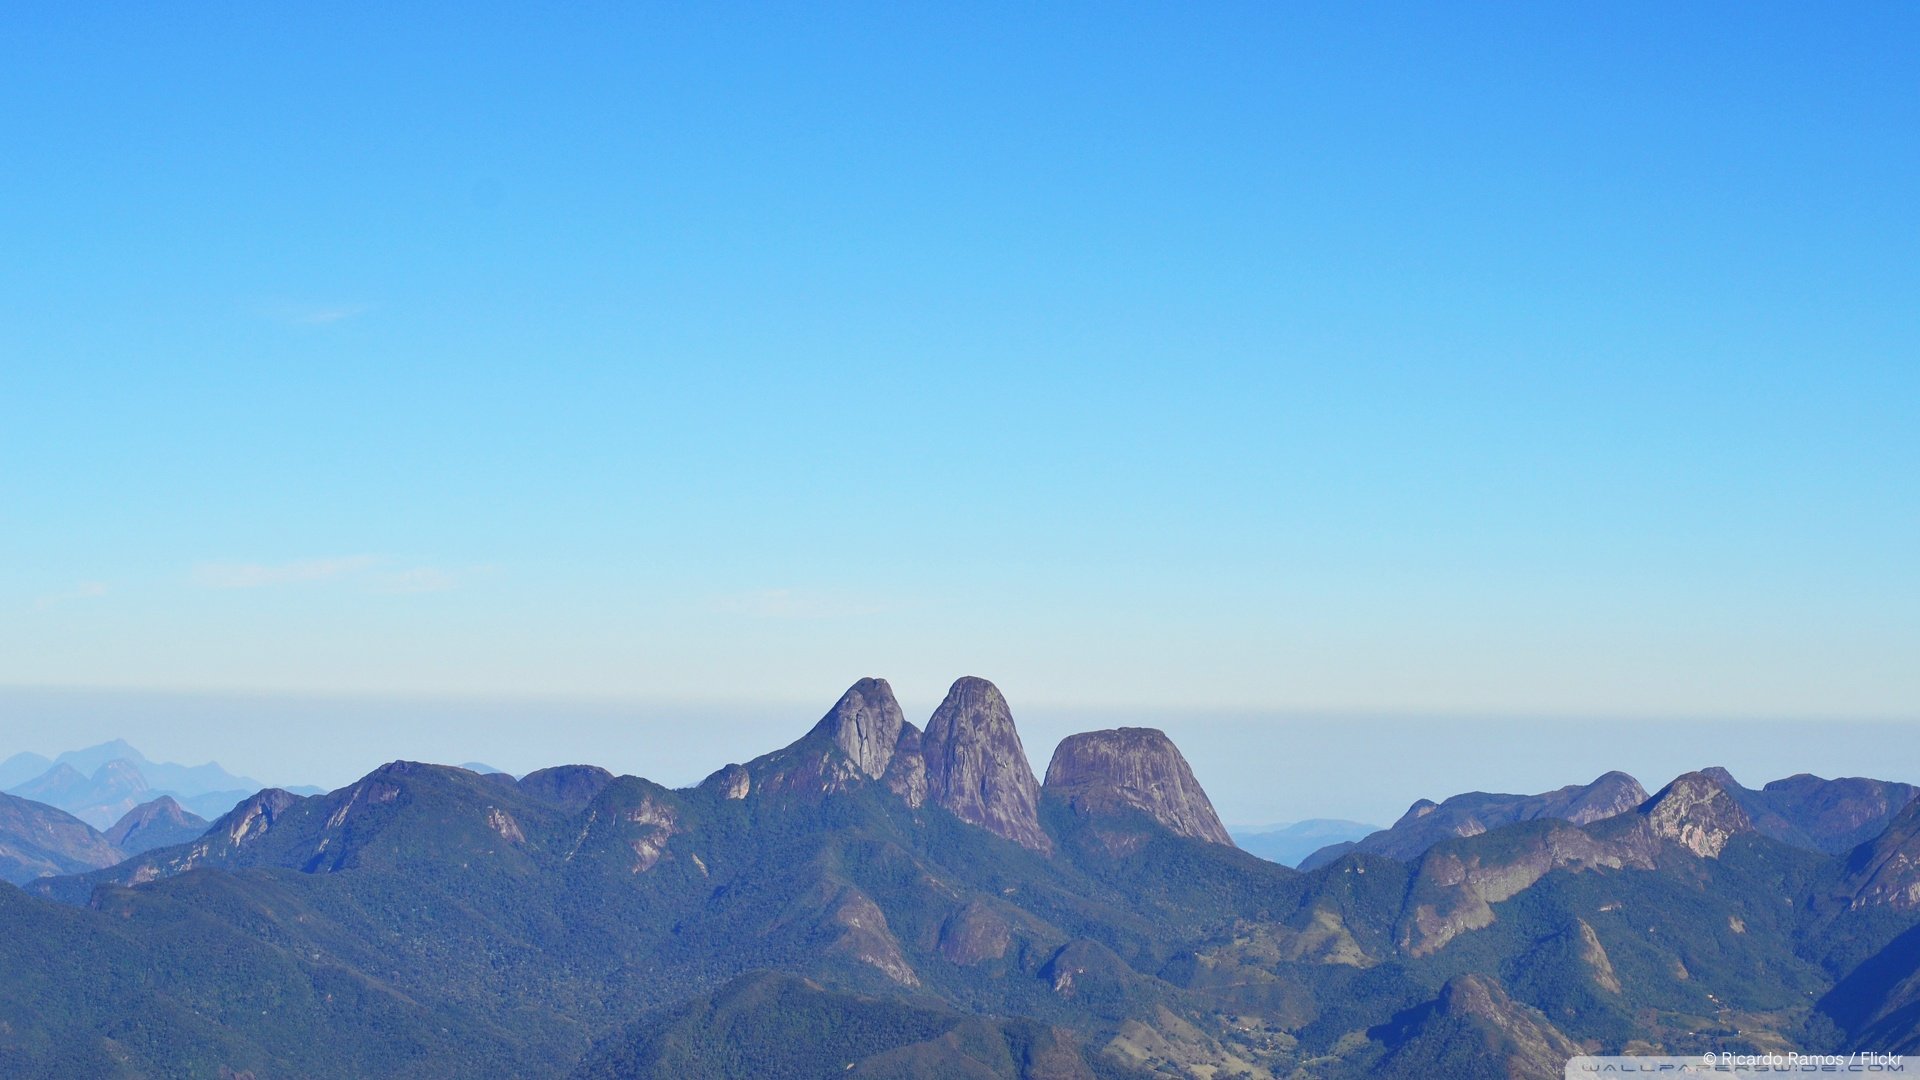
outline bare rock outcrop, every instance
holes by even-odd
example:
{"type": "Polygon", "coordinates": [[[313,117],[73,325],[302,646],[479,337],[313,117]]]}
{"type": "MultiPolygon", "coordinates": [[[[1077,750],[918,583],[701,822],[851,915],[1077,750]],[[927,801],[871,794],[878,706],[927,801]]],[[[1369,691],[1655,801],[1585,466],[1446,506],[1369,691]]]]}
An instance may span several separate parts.
{"type": "Polygon", "coordinates": [[[816,726],[814,733],[830,741],[868,778],[877,779],[885,774],[906,721],[889,684],[882,678],[863,678],[846,691],[833,708],[816,726]]]}
{"type": "Polygon", "coordinates": [[[891,792],[902,799],[911,807],[917,809],[924,804],[927,794],[927,779],[925,761],[922,749],[923,736],[919,729],[909,723],[902,726],[892,759],[882,780],[891,792]]]}
{"type": "Polygon", "coordinates": [[[1434,846],[1418,861],[1399,929],[1400,944],[1416,957],[1432,955],[1462,933],[1487,927],[1497,920],[1493,906],[1526,890],[1554,870],[1653,868],[1653,857],[1628,837],[1623,840],[1597,838],[1585,829],[1560,820],[1548,819],[1509,827],[1497,837],[1459,839],[1434,846]]]}
{"type": "Polygon", "coordinates": [[[1717,858],[1734,836],[1755,831],[1751,820],[1725,782],[1701,771],[1681,775],[1641,806],[1639,812],[1653,836],[1678,844],[1701,857],[1717,858]]]}
{"type": "Polygon", "coordinates": [[[1230,846],[1232,841],[1184,757],[1163,732],[1152,728],[1122,728],[1074,734],[1059,744],[1048,768],[1042,792],[1065,800],[1077,814],[1096,816],[1130,809],[1142,811],[1175,834],[1230,846]]]}
{"type": "Polygon", "coordinates": [[[921,739],[928,801],[1029,849],[1050,853],[1053,844],[1038,822],[1039,789],[1004,697],[992,683],[977,677],[964,677],[954,683],[944,701],[934,713],[921,739]]]}
{"type": "Polygon", "coordinates": [[[742,766],[730,765],[708,777],[701,785],[736,800],[754,791],[770,794],[786,793],[813,796],[831,794],[886,777],[904,733],[911,731],[886,680],[867,677],[852,685],[810,731],[794,743],[742,766]]]}

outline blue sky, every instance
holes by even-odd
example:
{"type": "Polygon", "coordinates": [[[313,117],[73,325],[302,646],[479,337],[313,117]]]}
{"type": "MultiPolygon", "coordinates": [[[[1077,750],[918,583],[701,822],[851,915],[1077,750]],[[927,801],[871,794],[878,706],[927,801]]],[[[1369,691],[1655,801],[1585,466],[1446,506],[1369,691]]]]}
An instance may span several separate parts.
{"type": "MultiPolygon", "coordinates": [[[[1145,710],[1175,729],[1203,712],[1592,717],[1920,719],[1920,423],[1919,15],[1910,6],[1644,5],[598,7],[563,14],[491,5],[317,11],[104,6],[7,14],[0,68],[0,686],[413,699],[659,701],[816,711],[856,677],[880,673],[929,706],[954,675],[982,673],[1039,710],[1145,710]]],[[[47,733],[30,695],[5,698],[17,730],[47,733]]],[[[715,761],[744,753],[708,724],[715,761]]]]}

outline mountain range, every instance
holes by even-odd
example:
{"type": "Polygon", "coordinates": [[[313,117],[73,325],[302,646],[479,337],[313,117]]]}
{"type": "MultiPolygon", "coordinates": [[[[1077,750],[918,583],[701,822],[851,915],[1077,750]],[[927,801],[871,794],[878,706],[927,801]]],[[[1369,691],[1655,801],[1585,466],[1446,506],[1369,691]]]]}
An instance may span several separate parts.
{"type": "MultiPolygon", "coordinates": [[[[1687,773],[1651,794],[1622,774],[1536,796],[1473,794],[1416,806],[1400,821],[1298,871],[1238,849],[1177,746],[1152,728],[1086,732],[1063,741],[1040,780],[1029,766],[1009,704],[991,682],[964,678],[920,728],[906,719],[885,680],[862,679],[796,741],[678,790],[582,764],[511,776],[401,760],[331,793],[257,790],[194,837],[75,872],[41,847],[42,873],[0,897],[0,1072],[10,1076],[1038,1077],[1557,1077],[1574,1052],[1905,1051],[1920,1046],[1920,810],[1905,784],[1796,777],[1748,790],[1718,769],[1687,773]]],[[[87,828],[0,802],[9,830],[87,828]]],[[[174,827],[162,806],[122,834],[174,827]]]]}
{"type": "MultiPolygon", "coordinates": [[[[232,775],[215,763],[193,766],[151,761],[124,740],[117,740],[61,754],[52,759],[29,752],[16,754],[0,763],[0,791],[59,808],[104,831],[133,809],[160,797],[170,798],[184,810],[203,818],[215,818],[264,786],[251,778],[232,775]]],[[[319,793],[319,788],[302,788],[309,793],[319,793]]]]}
{"type": "Polygon", "coordinates": [[[1253,854],[1287,866],[1298,866],[1303,859],[1324,848],[1358,840],[1379,830],[1379,826],[1342,819],[1308,819],[1303,821],[1275,824],[1259,827],[1230,829],[1232,837],[1237,846],[1253,854]]]}
{"type": "Polygon", "coordinates": [[[42,878],[111,866],[148,850],[193,840],[206,832],[208,821],[183,809],[167,795],[133,807],[104,832],[56,807],[17,796],[0,794],[0,880],[20,885],[42,878]]]}
{"type": "MultiPolygon", "coordinates": [[[[1622,772],[1610,772],[1585,785],[1572,785],[1537,795],[1466,793],[1439,802],[1418,801],[1391,827],[1352,841],[1335,842],[1314,852],[1298,864],[1307,871],[1330,863],[1350,852],[1376,853],[1402,860],[1411,860],[1444,839],[1476,835],[1509,824],[1545,818],[1585,824],[1617,815],[1646,801],[1647,793],[1636,779],[1622,772]]],[[[1805,773],[1772,782],[1757,790],[1742,787],[1725,769],[1714,767],[1702,771],[1743,809],[1754,830],[1788,845],[1838,855],[1883,832],[1919,790],[1912,785],[1856,777],[1828,780],[1805,773]]]]}

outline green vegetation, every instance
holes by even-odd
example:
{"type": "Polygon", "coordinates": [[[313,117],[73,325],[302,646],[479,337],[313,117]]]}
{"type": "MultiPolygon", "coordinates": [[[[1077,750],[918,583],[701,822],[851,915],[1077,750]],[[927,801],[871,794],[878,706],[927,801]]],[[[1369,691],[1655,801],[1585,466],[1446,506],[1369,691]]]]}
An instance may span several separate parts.
{"type": "MultiPolygon", "coordinates": [[[[874,784],[816,799],[669,790],[636,778],[616,778],[588,802],[563,805],[461,770],[396,764],[332,796],[287,801],[263,832],[232,817],[195,844],[152,852],[117,868],[0,895],[0,1073],[8,1076],[295,1075],[312,1077],[603,1076],[1121,1076],[1138,1061],[1242,1075],[1348,1077],[1451,1064],[1482,1069],[1521,1052],[1436,1005],[1450,979],[1483,979],[1532,1054],[1567,1038],[1604,1051],[1634,1044],[1680,1052],[1786,1045],[1826,1050],[1913,1036],[1903,986],[1920,962],[1911,913],[1836,900],[1845,860],[1742,835],[1715,860],[1663,848],[1657,869],[1557,869],[1492,906],[1493,920],[1420,957],[1403,947],[1410,902],[1443,894],[1420,865],[1354,854],[1305,875],[1221,846],[1173,836],[1134,811],[1087,819],[1042,803],[1056,853],[1042,856],[926,806],[915,810],[874,784]]],[[[1436,848],[1489,871],[1532,851],[1553,823],[1531,822],[1436,848]]]]}

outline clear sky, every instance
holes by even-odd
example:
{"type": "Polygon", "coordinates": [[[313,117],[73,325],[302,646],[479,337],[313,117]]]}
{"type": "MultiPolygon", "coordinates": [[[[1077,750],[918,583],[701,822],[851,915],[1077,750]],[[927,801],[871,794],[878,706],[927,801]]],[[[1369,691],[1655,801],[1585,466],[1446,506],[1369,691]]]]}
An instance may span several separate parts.
{"type": "MultiPolygon", "coordinates": [[[[881,673],[929,707],[957,674],[993,677],[1021,710],[1162,717],[1170,730],[1211,714],[1678,718],[1844,718],[1920,724],[1920,10],[1910,5],[586,5],[568,12],[502,5],[271,6],[47,5],[0,18],[0,686],[398,700],[660,702],[806,720],[858,676],[881,673]]],[[[0,749],[59,750],[44,695],[1,697],[0,749]]],[[[717,720],[678,734],[716,763],[763,751],[717,720]]],[[[293,733],[231,768],[286,777],[312,741],[293,733]]],[[[155,757],[192,755],[134,707],[116,727],[155,757]]],[[[382,722],[397,745],[431,728],[401,712],[382,722]]]]}

